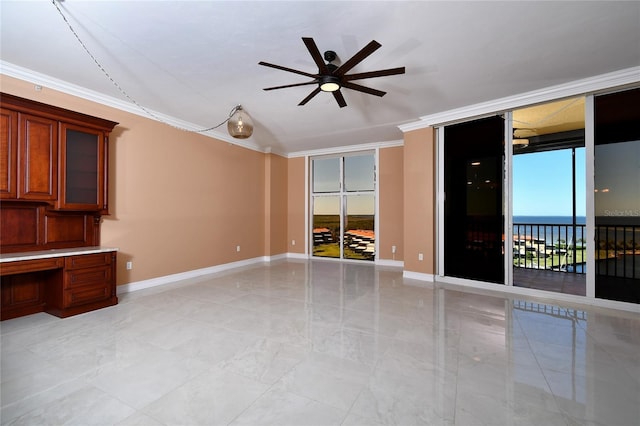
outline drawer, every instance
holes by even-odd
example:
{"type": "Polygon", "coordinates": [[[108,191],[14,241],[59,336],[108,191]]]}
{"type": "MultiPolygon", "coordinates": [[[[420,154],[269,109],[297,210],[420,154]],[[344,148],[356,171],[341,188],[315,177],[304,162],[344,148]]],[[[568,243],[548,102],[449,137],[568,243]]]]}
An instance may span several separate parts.
{"type": "Polygon", "coordinates": [[[8,275],[55,269],[63,267],[64,263],[63,258],[49,258],[45,259],[26,260],[11,262],[5,262],[0,265],[0,276],[8,275]]]}
{"type": "Polygon", "coordinates": [[[85,255],[71,256],[65,258],[65,270],[69,270],[76,269],[92,267],[96,266],[111,265],[112,253],[107,252],[105,253],[89,254],[85,255]]]}
{"type": "Polygon", "coordinates": [[[79,306],[90,303],[105,300],[111,298],[111,285],[107,282],[102,284],[98,284],[83,286],[64,291],[63,298],[63,302],[64,308],[79,306]]]}
{"type": "Polygon", "coordinates": [[[108,266],[102,266],[93,268],[89,268],[67,271],[65,271],[63,290],[71,289],[82,286],[98,284],[110,284],[112,277],[112,269],[110,265],[108,266]]]}

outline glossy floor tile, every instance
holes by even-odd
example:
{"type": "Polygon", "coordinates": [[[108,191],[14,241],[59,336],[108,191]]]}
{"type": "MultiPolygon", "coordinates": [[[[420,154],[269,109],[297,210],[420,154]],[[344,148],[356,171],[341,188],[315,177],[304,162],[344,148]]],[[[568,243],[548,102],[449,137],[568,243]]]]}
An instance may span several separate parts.
{"type": "Polygon", "coordinates": [[[640,417],[640,314],[595,308],[559,306],[490,293],[404,280],[401,270],[359,263],[319,261],[282,261],[206,276],[122,295],[117,306],[65,319],[39,314],[1,322],[1,424],[8,425],[534,425],[638,426],[640,417]]]}

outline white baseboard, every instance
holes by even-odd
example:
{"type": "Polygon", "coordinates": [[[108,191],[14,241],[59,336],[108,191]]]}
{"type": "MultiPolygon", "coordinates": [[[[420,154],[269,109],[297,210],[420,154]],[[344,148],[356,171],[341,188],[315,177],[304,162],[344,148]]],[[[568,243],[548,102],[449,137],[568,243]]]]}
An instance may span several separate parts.
{"type": "Polygon", "coordinates": [[[117,295],[149,288],[169,284],[178,281],[229,270],[245,266],[268,262],[280,256],[286,259],[286,254],[272,257],[266,256],[249,259],[188,271],[164,276],[135,282],[117,286],[117,295]]]}
{"type": "Polygon", "coordinates": [[[301,253],[286,253],[284,256],[289,259],[301,259],[306,260],[310,258],[309,255],[301,253]]]}
{"type": "Polygon", "coordinates": [[[421,273],[409,271],[403,271],[403,278],[412,279],[414,280],[423,281],[431,283],[435,282],[435,276],[432,274],[421,273]]]}

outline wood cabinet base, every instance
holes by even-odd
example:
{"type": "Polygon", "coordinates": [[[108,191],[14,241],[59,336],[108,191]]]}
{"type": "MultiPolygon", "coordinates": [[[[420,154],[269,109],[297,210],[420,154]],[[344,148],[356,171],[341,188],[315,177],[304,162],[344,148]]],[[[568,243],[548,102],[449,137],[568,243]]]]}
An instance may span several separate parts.
{"type": "Polygon", "coordinates": [[[45,312],[63,318],[118,304],[115,285],[116,251],[101,253],[69,256],[50,259],[27,260],[4,263],[0,269],[2,293],[1,320],[5,320],[40,312],[45,312]]]}
{"type": "Polygon", "coordinates": [[[44,311],[50,314],[61,318],[65,318],[71,316],[76,315],[111,306],[117,305],[118,301],[118,297],[112,297],[108,299],[85,304],[63,309],[50,307],[47,307],[44,311]]]}

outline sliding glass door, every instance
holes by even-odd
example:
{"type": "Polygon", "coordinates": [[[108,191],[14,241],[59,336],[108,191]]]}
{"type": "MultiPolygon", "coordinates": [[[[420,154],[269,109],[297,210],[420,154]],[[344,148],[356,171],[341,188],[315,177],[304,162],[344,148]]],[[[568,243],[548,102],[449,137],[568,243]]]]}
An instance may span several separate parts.
{"type": "Polygon", "coordinates": [[[504,235],[503,191],[504,149],[504,119],[500,115],[488,118],[447,126],[444,131],[444,274],[448,276],[505,284],[503,239],[504,235]]]}
{"type": "Polygon", "coordinates": [[[513,262],[513,285],[517,286],[577,295],[586,295],[586,273],[587,247],[586,240],[585,97],[576,97],[519,109],[512,112],[513,130],[511,173],[512,244],[513,262]]]}
{"type": "Polygon", "coordinates": [[[565,99],[507,112],[504,120],[498,116],[445,126],[439,130],[441,163],[439,219],[440,246],[439,275],[495,283],[640,304],[640,87],[613,93],[565,99]]]}
{"type": "Polygon", "coordinates": [[[599,298],[635,303],[640,303],[640,88],[595,97],[594,106],[595,127],[594,168],[595,172],[594,193],[595,225],[595,295],[599,298]]]}
{"type": "Polygon", "coordinates": [[[375,228],[375,154],[371,153],[360,153],[335,157],[322,157],[312,159],[312,232],[313,256],[374,261],[376,249],[375,228]]]}

